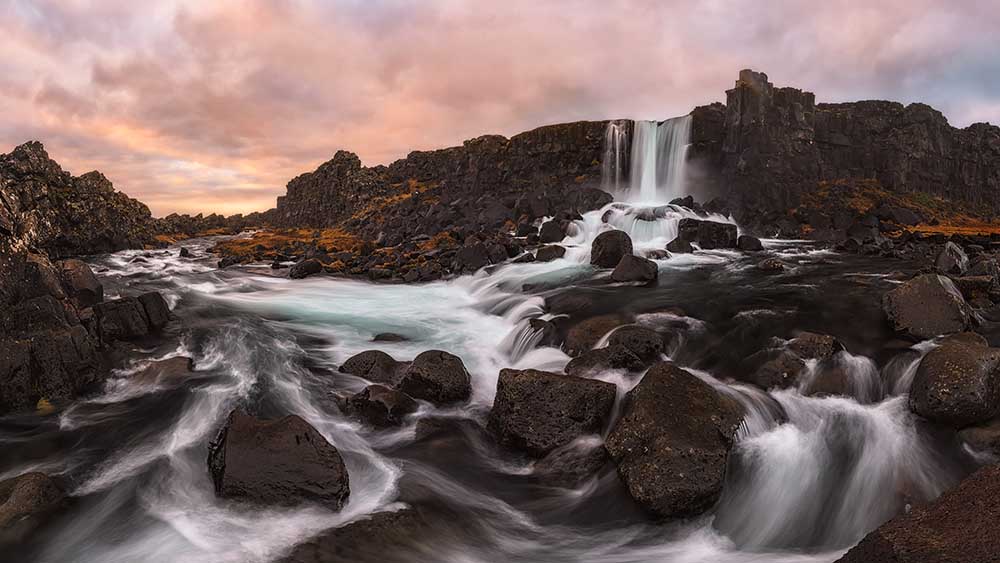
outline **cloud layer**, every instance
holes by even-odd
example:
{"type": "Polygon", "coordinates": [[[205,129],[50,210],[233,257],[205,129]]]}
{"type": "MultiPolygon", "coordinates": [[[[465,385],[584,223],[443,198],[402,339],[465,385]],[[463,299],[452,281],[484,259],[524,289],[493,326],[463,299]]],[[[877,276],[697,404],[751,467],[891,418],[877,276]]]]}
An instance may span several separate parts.
{"type": "Polygon", "coordinates": [[[0,153],[31,138],[43,141],[52,156],[75,174],[99,168],[122,190],[148,203],[154,212],[244,212],[269,208],[292,176],[310,170],[342,148],[357,152],[366,164],[388,163],[412,150],[449,146],[483,133],[511,134],[543,124],[581,119],[669,117],[722,98],[742,67],[766,71],[775,83],[813,90],[821,102],[877,98],[929,102],[960,127],[976,121],[1000,122],[1000,13],[991,0],[776,1],[714,0],[665,2],[625,0],[547,2],[510,0],[504,2],[379,0],[160,0],[0,0],[0,153]]]}

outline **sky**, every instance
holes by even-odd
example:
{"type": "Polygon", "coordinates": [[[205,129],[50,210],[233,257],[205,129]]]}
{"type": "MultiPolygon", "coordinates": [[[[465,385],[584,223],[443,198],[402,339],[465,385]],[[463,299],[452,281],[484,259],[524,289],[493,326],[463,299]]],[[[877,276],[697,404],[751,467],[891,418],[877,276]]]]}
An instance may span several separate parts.
{"type": "Polygon", "coordinates": [[[100,169],[121,190],[149,204],[153,214],[215,212],[227,214],[269,209],[290,178],[316,168],[341,148],[357,153],[366,165],[387,164],[411,151],[447,147],[488,132],[509,135],[549,123],[608,118],[665,119],[725,97],[743,67],[766,72],[773,83],[815,91],[820,102],[880,99],[927,103],[942,111],[954,126],[1000,121],[1000,8],[995,0],[731,0],[727,1],[537,0],[340,0],[0,0],[0,154],[28,140],[42,140],[51,157],[74,175],[100,169]]]}

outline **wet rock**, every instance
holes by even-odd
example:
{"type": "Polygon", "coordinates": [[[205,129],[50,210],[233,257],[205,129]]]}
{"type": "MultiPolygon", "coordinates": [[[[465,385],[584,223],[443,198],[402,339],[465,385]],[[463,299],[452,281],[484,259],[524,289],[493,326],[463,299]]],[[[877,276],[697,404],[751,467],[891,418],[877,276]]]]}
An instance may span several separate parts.
{"type": "Polygon", "coordinates": [[[967,274],[970,276],[986,276],[996,280],[1000,280],[1000,266],[995,259],[989,258],[979,260],[972,264],[967,274]]]}
{"type": "Polygon", "coordinates": [[[537,250],[535,257],[536,261],[547,262],[561,258],[566,254],[566,248],[558,245],[547,245],[537,250]]]}
{"type": "Polygon", "coordinates": [[[512,263],[518,264],[534,262],[535,258],[534,254],[529,252],[525,252],[512,260],[512,263]]]}
{"type": "Polygon", "coordinates": [[[614,330],[609,339],[609,346],[623,346],[645,362],[650,362],[659,360],[665,349],[663,336],[652,329],[637,325],[627,325],[614,330]]]}
{"type": "Polygon", "coordinates": [[[301,279],[323,272],[323,264],[317,259],[313,258],[309,258],[296,263],[289,268],[288,277],[291,279],[301,279]]]}
{"type": "Polygon", "coordinates": [[[401,342],[408,341],[409,338],[399,334],[388,332],[384,332],[375,335],[372,340],[374,342],[401,342]]]}
{"type": "Polygon", "coordinates": [[[633,245],[631,239],[627,233],[617,230],[602,232],[594,239],[591,249],[591,264],[603,268],[613,268],[621,261],[622,257],[633,253],[633,245]]]}
{"type": "Polygon", "coordinates": [[[988,453],[1000,459],[1000,418],[996,418],[988,422],[962,429],[958,434],[960,439],[975,451],[988,453]]]}
{"type": "Polygon", "coordinates": [[[412,561],[416,546],[420,545],[430,533],[430,527],[413,508],[390,512],[379,512],[346,525],[330,529],[295,547],[280,563],[354,563],[368,560],[372,555],[373,543],[377,545],[379,560],[388,563],[400,563],[412,561]]]}
{"type": "Polygon", "coordinates": [[[737,248],[737,227],[733,224],[689,218],[683,218],[678,224],[679,237],[690,242],[697,243],[700,248],[705,249],[737,248]]]}
{"type": "Polygon", "coordinates": [[[146,367],[132,375],[130,379],[147,384],[169,383],[174,384],[179,383],[194,375],[194,369],[193,360],[188,357],[181,356],[168,359],[152,362],[146,367]]]}
{"type": "Polygon", "coordinates": [[[656,263],[651,260],[630,254],[622,257],[611,274],[611,279],[616,282],[640,282],[649,283],[657,280],[658,276],[658,267],[656,263]]]}
{"type": "Polygon", "coordinates": [[[954,337],[946,339],[936,348],[927,353],[918,367],[910,390],[909,405],[913,412],[932,421],[958,428],[985,422],[997,415],[1000,408],[1000,349],[991,348],[973,337],[954,337]]]}
{"type": "Polygon", "coordinates": [[[568,330],[565,342],[566,352],[572,356],[576,356],[594,348],[601,338],[616,328],[628,322],[623,316],[616,314],[611,314],[588,318],[575,324],[568,330]]]}
{"type": "Polygon", "coordinates": [[[63,285],[70,297],[74,297],[81,308],[90,307],[103,301],[104,297],[103,286],[86,263],[76,259],[70,259],[60,262],[60,273],[63,285]]]}
{"type": "Polygon", "coordinates": [[[404,372],[396,388],[414,398],[425,400],[437,405],[449,404],[468,400],[471,393],[471,378],[462,361],[459,357],[440,350],[430,350],[419,354],[404,372]]]}
{"type": "Polygon", "coordinates": [[[561,293],[546,298],[546,307],[549,312],[556,315],[575,315],[586,312],[594,307],[596,303],[592,296],[573,291],[561,293]]]}
{"type": "Polygon", "coordinates": [[[995,523],[1000,516],[1000,465],[991,465],[981,469],[929,504],[914,506],[909,512],[899,515],[870,533],[840,559],[837,563],[983,563],[995,561],[1000,550],[1000,534],[996,533],[995,523]]]}
{"type": "Polygon", "coordinates": [[[768,258],[758,263],[757,266],[758,270],[770,273],[778,273],[783,271],[788,267],[784,262],[777,258],[768,258]]]}
{"type": "Polygon", "coordinates": [[[678,237],[666,245],[666,250],[672,253],[682,254],[687,253],[693,253],[695,250],[691,243],[683,238],[678,237]]]}
{"type": "Polygon", "coordinates": [[[349,480],[347,470],[339,453],[318,431],[298,416],[290,415],[274,420],[263,420],[235,410],[230,415],[216,439],[209,445],[209,467],[217,495],[224,498],[244,500],[265,505],[291,506],[304,502],[314,502],[338,511],[349,497],[349,480]]]}
{"type": "Polygon", "coordinates": [[[616,393],[615,385],[600,381],[535,370],[519,370],[503,369],[499,376],[496,395],[488,422],[488,428],[502,445],[524,451],[532,456],[541,457],[581,436],[600,432],[610,416],[616,393]]]}
{"type": "Polygon", "coordinates": [[[542,224],[542,225],[539,231],[539,241],[544,244],[560,242],[565,238],[567,225],[561,221],[555,220],[551,220],[542,224]]]}
{"type": "Polygon", "coordinates": [[[339,371],[360,377],[376,383],[392,386],[398,382],[404,370],[410,365],[406,362],[399,362],[381,350],[368,350],[355,355],[348,359],[340,366],[339,371]]]}
{"type": "Polygon", "coordinates": [[[63,299],[65,295],[59,274],[48,258],[42,255],[28,254],[24,264],[23,278],[20,284],[20,299],[29,299],[42,296],[51,296],[57,299],[63,299]]]}
{"type": "Polygon", "coordinates": [[[693,516],[710,508],[720,496],[734,433],[742,415],[738,406],[702,380],[671,363],[662,362],[653,366],[645,375],[642,380],[626,397],[623,414],[607,438],[605,446],[617,466],[619,475],[633,498],[654,515],[665,518],[693,516]]]}
{"type": "Polygon", "coordinates": [[[966,276],[952,278],[953,283],[965,299],[969,302],[977,300],[989,299],[991,295],[997,295],[1000,290],[996,279],[989,276],[966,276]]]}
{"type": "Polygon", "coordinates": [[[142,296],[153,314],[155,323],[151,321],[144,303],[140,298],[129,297],[97,304],[93,308],[102,342],[110,342],[117,340],[130,340],[147,336],[156,330],[164,326],[169,318],[169,312],[164,313],[165,305],[158,293],[150,293],[142,296]]]}
{"type": "Polygon", "coordinates": [[[935,262],[935,267],[940,273],[952,275],[963,275],[967,272],[969,265],[969,260],[965,252],[959,246],[949,240],[938,255],[935,262]]]}
{"type": "Polygon", "coordinates": [[[646,252],[645,257],[651,260],[664,260],[670,258],[670,254],[667,250],[653,249],[646,252]]]}
{"type": "Polygon", "coordinates": [[[62,490],[48,475],[38,472],[29,472],[0,482],[0,546],[9,541],[13,543],[25,538],[38,525],[64,502],[66,495],[62,490]]]}
{"type": "Polygon", "coordinates": [[[192,253],[185,247],[181,247],[179,251],[179,257],[184,258],[188,258],[192,257],[192,253]]]}
{"type": "Polygon", "coordinates": [[[455,271],[471,273],[479,270],[489,264],[489,253],[484,243],[478,243],[468,244],[459,249],[455,255],[452,266],[455,271]]]}
{"type": "Polygon", "coordinates": [[[933,274],[923,274],[903,284],[884,295],[882,301],[882,306],[890,325],[896,331],[906,333],[918,339],[927,339],[939,335],[963,331],[969,327],[971,316],[969,308],[961,294],[949,278],[933,274]]]}
{"type": "Polygon", "coordinates": [[[139,296],[138,300],[142,307],[148,321],[150,332],[154,332],[163,329],[170,322],[171,314],[168,306],[162,295],[158,292],[148,292],[139,296]]]}
{"type": "Polygon", "coordinates": [[[748,252],[763,251],[763,245],[758,238],[748,235],[740,235],[737,240],[737,248],[742,251],[748,252]]]}
{"type": "Polygon", "coordinates": [[[535,346],[558,346],[559,329],[555,323],[541,319],[535,318],[529,319],[529,327],[539,336],[535,346]]]}
{"type": "Polygon", "coordinates": [[[538,479],[548,485],[570,488],[576,488],[587,479],[596,474],[611,460],[603,445],[603,440],[598,436],[582,437],[555,449],[534,465],[533,472],[538,479]]]}
{"type": "Polygon", "coordinates": [[[347,400],[348,411],[368,424],[378,428],[382,428],[401,425],[406,415],[413,413],[417,410],[418,405],[413,399],[404,393],[376,384],[367,387],[347,400]]]}
{"type": "Polygon", "coordinates": [[[833,336],[807,332],[803,332],[793,339],[787,345],[787,349],[795,353],[802,358],[823,359],[827,359],[836,353],[845,349],[843,345],[833,336]]]}
{"type": "Polygon", "coordinates": [[[774,358],[767,361],[760,365],[750,378],[751,382],[764,389],[795,387],[801,375],[806,369],[806,364],[798,355],[788,351],[782,351],[774,358]]]}
{"type": "Polygon", "coordinates": [[[604,370],[614,370],[641,371],[647,364],[629,349],[621,345],[609,345],[609,346],[584,352],[568,362],[564,369],[566,374],[575,376],[584,377],[597,371],[604,370]]]}

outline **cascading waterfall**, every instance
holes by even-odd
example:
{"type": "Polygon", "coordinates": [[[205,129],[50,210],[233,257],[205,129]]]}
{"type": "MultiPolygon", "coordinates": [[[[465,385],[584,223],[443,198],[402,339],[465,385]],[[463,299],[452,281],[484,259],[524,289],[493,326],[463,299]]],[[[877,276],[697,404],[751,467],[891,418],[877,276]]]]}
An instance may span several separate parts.
{"type": "Polygon", "coordinates": [[[690,142],[691,116],[687,115],[660,122],[652,121],[634,121],[629,151],[631,155],[627,183],[622,178],[623,169],[622,162],[629,139],[625,125],[620,122],[609,122],[606,133],[605,146],[604,185],[622,200],[633,203],[652,204],[664,204],[685,194],[687,148],[690,142]]]}
{"type": "Polygon", "coordinates": [[[628,146],[628,122],[619,120],[609,122],[605,133],[604,150],[604,155],[602,163],[602,186],[605,191],[614,194],[624,189],[626,157],[628,146]]]}

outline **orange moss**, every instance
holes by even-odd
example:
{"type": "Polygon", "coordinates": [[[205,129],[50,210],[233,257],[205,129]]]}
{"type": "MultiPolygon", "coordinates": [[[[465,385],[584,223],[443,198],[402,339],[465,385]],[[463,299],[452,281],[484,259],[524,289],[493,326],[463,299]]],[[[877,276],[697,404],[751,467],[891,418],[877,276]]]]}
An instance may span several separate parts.
{"type": "MultiPolygon", "coordinates": [[[[363,207],[352,215],[352,219],[358,220],[379,222],[385,209],[399,204],[417,195],[436,188],[438,184],[434,183],[426,184],[410,178],[406,182],[394,185],[400,192],[389,196],[374,197],[363,207]]],[[[436,203],[439,198],[431,196],[424,199],[429,203],[436,203]]]]}
{"type": "Polygon", "coordinates": [[[326,249],[330,252],[339,252],[343,251],[356,252],[363,242],[357,237],[338,229],[326,229],[322,230],[308,229],[284,229],[282,230],[257,232],[246,238],[236,238],[218,242],[212,250],[229,255],[246,255],[261,252],[280,251],[297,243],[315,244],[326,249]]]}
{"type": "Polygon", "coordinates": [[[437,249],[457,247],[457,241],[451,237],[450,233],[446,232],[440,232],[429,240],[419,243],[418,247],[422,252],[437,249]]]}

